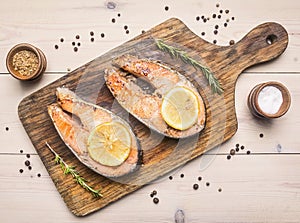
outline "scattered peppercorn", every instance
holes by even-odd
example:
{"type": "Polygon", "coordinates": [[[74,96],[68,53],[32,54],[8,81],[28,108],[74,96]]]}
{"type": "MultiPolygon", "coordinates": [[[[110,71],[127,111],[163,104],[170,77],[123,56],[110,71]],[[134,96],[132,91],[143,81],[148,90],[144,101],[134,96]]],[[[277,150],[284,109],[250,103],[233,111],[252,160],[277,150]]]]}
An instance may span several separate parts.
{"type": "Polygon", "coordinates": [[[171,176],[169,176],[169,180],[172,180],[174,178],[171,176]]]}
{"type": "Polygon", "coordinates": [[[225,9],[225,13],[228,14],[229,12],[228,8],[226,11],[225,9]]]}
{"type": "Polygon", "coordinates": [[[78,48],[81,44],[79,41],[77,44],[78,48]]]}
{"type": "Polygon", "coordinates": [[[218,33],[218,31],[216,30],[214,30],[214,34],[217,35],[218,33]]]}
{"type": "Polygon", "coordinates": [[[180,177],[183,178],[184,178],[184,174],[181,174],[180,177]]]}
{"type": "Polygon", "coordinates": [[[221,15],[218,15],[218,19],[221,19],[221,15]]]}
{"type": "Polygon", "coordinates": [[[121,17],[121,14],[119,13],[116,15],[119,17],[121,17]]]}
{"type": "Polygon", "coordinates": [[[239,148],[236,148],[236,152],[240,151],[239,150],[239,148]]]}
{"type": "Polygon", "coordinates": [[[23,153],[23,150],[20,150],[20,153],[23,153]]]}
{"type": "Polygon", "coordinates": [[[239,147],[239,144],[236,144],[236,147],[239,147]]]}
{"type": "Polygon", "coordinates": [[[129,34],[129,30],[126,30],[126,34],[129,34]]]}
{"type": "Polygon", "coordinates": [[[94,36],[94,32],[92,31],[90,31],[90,35],[93,36],[94,36]]]}
{"type": "Polygon", "coordinates": [[[219,187],[218,192],[222,192],[222,189],[220,188],[219,187]]]}
{"type": "Polygon", "coordinates": [[[152,193],[154,196],[157,195],[157,191],[155,190],[153,190],[152,193]]]}
{"type": "Polygon", "coordinates": [[[231,159],[231,155],[227,155],[227,159],[230,160],[231,159]]]}
{"type": "Polygon", "coordinates": [[[169,7],[167,6],[165,6],[165,11],[168,11],[169,9],[169,7]]]}
{"type": "Polygon", "coordinates": [[[112,20],[112,23],[115,23],[116,21],[114,17],[112,20]]]}
{"type": "Polygon", "coordinates": [[[74,52],[77,52],[78,50],[78,48],[76,47],[74,47],[74,52]]]}
{"type": "Polygon", "coordinates": [[[193,187],[194,190],[198,190],[199,186],[198,184],[194,184],[193,187]]]}
{"type": "Polygon", "coordinates": [[[210,183],[208,182],[206,182],[206,186],[210,186],[210,183]]]}
{"type": "Polygon", "coordinates": [[[41,177],[41,174],[39,173],[36,175],[39,177],[41,177]]]}
{"type": "Polygon", "coordinates": [[[9,127],[6,127],[5,130],[8,131],[9,131],[9,127]]]}
{"type": "Polygon", "coordinates": [[[199,21],[200,19],[200,17],[198,15],[196,18],[196,21],[199,21]]]}
{"type": "Polygon", "coordinates": [[[155,197],[154,199],[153,197],[153,201],[156,205],[157,204],[159,203],[159,199],[155,197]]]}
{"type": "Polygon", "coordinates": [[[62,38],[61,37],[60,42],[64,42],[64,39],[62,38]]]}
{"type": "Polygon", "coordinates": [[[198,181],[201,181],[202,179],[202,177],[200,175],[198,178],[198,181]]]}
{"type": "Polygon", "coordinates": [[[242,150],[246,147],[243,146],[241,146],[241,150],[242,150]]]}
{"type": "Polygon", "coordinates": [[[214,14],[213,13],[212,18],[216,18],[216,14],[214,14]]]}
{"type": "Polygon", "coordinates": [[[80,36],[78,35],[77,34],[75,38],[77,39],[80,39],[80,36]]]}
{"type": "Polygon", "coordinates": [[[217,25],[215,25],[215,29],[218,29],[220,27],[217,25]]]}
{"type": "Polygon", "coordinates": [[[31,170],[33,168],[30,166],[28,166],[28,169],[31,170]]]}
{"type": "Polygon", "coordinates": [[[202,32],[201,35],[204,36],[205,34],[205,32],[202,32]]]}
{"type": "Polygon", "coordinates": [[[72,45],[75,46],[77,44],[74,42],[72,42],[72,45]]]}
{"type": "Polygon", "coordinates": [[[262,138],[264,137],[264,134],[262,133],[260,133],[259,137],[262,138]]]}
{"type": "Polygon", "coordinates": [[[94,38],[93,37],[90,39],[92,41],[90,42],[94,42],[94,38]]]}
{"type": "Polygon", "coordinates": [[[224,23],[224,27],[227,27],[227,23],[224,23]]]}
{"type": "Polygon", "coordinates": [[[230,155],[235,155],[235,150],[233,149],[230,150],[230,155]]]}
{"type": "Polygon", "coordinates": [[[235,20],[235,17],[230,18],[233,20],[235,20]]]}
{"type": "Polygon", "coordinates": [[[145,30],[142,30],[141,32],[142,34],[145,33],[145,30]]]}
{"type": "Polygon", "coordinates": [[[213,40],[213,43],[216,44],[217,42],[217,40],[213,40]]]}
{"type": "Polygon", "coordinates": [[[251,153],[248,149],[247,154],[249,155],[251,153]]]}
{"type": "Polygon", "coordinates": [[[223,10],[218,11],[221,13],[223,13],[223,10]]]}
{"type": "Polygon", "coordinates": [[[216,7],[219,7],[220,6],[218,2],[216,5],[216,7]]]}
{"type": "Polygon", "coordinates": [[[26,166],[30,166],[30,161],[28,160],[26,160],[25,163],[26,166]]]}
{"type": "Polygon", "coordinates": [[[19,169],[19,172],[22,173],[23,173],[23,169],[19,169]]]}
{"type": "Polygon", "coordinates": [[[127,24],[126,26],[125,24],[124,29],[127,30],[128,28],[127,24]]]}
{"type": "Polygon", "coordinates": [[[101,37],[104,38],[105,36],[105,34],[103,33],[101,33],[101,37]]]}
{"type": "Polygon", "coordinates": [[[235,43],[235,41],[234,40],[230,40],[229,44],[232,45],[236,44],[235,43]]]}

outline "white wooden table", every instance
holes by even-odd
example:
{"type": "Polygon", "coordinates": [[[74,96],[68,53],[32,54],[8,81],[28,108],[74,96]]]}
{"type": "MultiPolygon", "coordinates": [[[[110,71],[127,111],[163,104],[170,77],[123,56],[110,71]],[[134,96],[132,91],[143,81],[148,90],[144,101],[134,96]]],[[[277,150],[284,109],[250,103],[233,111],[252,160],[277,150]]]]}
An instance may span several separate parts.
{"type": "Polygon", "coordinates": [[[255,0],[242,2],[231,0],[210,1],[198,0],[176,1],[158,1],[118,0],[113,2],[98,0],[82,1],[78,0],[66,1],[13,0],[1,2],[0,13],[0,96],[1,100],[0,121],[0,210],[1,222],[175,222],[174,215],[179,208],[185,212],[185,222],[300,222],[300,109],[299,105],[300,101],[300,1],[291,0],[279,1],[255,0]],[[245,71],[239,78],[236,88],[236,106],[239,128],[235,136],[229,141],[174,172],[172,181],[166,176],[100,211],[83,218],[75,217],[66,207],[18,119],[17,110],[18,104],[23,97],[64,75],[68,69],[72,70],[152,27],[171,17],[177,17],[187,24],[196,34],[209,41],[217,40],[217,44],[227,45],[231,39],[237,41],[258,24],[268,21],[280,22],[289,32],[289,46],[281,57],[272,62],[254,67],[245,71]],[[251,115],[246,104],[248,93],[256,84],[270,80],[280,81],[289,88],[292,96],[292,105],[285,116],[270,122],[258,120],[251,115]],[[48,66],[45,74],[39,82],[22,83],[10,76],[7,72],[5,65],[6,54],[12,46],[22,42],[28,42],[42,49],[48,60],[48,66]],[[238,144],[246,148],[227,160],[228,152],[238,144]],[[80,46],[78,52],[74,52],[72,44],[76,35],[80,35],[80,46]],[[154,190],[158,190],[159,204],[154,204],[149,194],[154,190]],[[212,19],[213,13],[219,15],[222,8],[222,19],[212,19]],[[24,163],[27,159],[31,162],[32,170],[28,170],[24,163]],[[192,189],[194,182],[199,184],[199,190],[192,189]],[[215,25],[219,25],[218,34],[213,33],[215,25]],[[91,42],[90,31],[93,31],[95,40],[91,42]],[[211,19],[203,23],[202,15],[211,19]],[[227,18],[231,20],[225,29],[224,25],[227,18]],[[129,33],[123,28],[128,25],[129,33]],[[202,181],[196,180],[201,175],[202,181]],[[19,169],[25,170],[20,174],[19,169]],[[184,178],[179,177],[183,172],[184,178]],[[60,38],[65,39],[62,44],[60,38]],[[57,44],[59,49],[53,48],[57,44]],[[25,157],[30,153],[30,158],[25,157]],[[245,154],[249,150],[251,154],[245,154]]]}

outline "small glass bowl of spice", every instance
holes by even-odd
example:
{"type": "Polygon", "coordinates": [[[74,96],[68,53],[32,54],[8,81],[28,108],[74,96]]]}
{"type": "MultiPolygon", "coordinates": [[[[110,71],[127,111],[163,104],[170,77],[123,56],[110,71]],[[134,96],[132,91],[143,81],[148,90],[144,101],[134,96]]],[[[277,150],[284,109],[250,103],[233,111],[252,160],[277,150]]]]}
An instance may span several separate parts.
{"type": "Polygon", "coordinates": [[[290,106],[291,102],[291,97],[288,89],[281,83],[273,81],[268,82],[259,84],[254,87],[251,91],[248,97],[248,106],[253,115],[257,117],[271,119],[280,117],[284,115],[288,110],[290,106]]]}
{"type": "Polygon", "coordinates": [[[47,64],[46,58],[44,54],[41,50],[34,46],[30,44],[26,43],[22,43],[15,46],[11,49],[7,55],[6,61],[6,65],[9,72],[14,77],[20,80],[33,80],[37,78],[45,71],[47,64]]]}

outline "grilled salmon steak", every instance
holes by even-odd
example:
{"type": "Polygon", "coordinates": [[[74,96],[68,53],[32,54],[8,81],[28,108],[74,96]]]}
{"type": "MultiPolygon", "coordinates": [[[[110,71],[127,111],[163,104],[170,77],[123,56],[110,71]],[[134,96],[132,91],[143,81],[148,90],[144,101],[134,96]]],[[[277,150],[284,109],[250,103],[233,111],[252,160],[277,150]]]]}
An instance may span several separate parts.
{"type": "Polygon", "coordinates": [[[74,92],[66,88],[57,88],[57,102],[48,106],[48,112],[60,137],[73,153],[82,163],[101,175],[108,177],[119,177],[127,174],[137,169],[140,163],[141,157],[141,151],[137,139],[128,123],[104,108],[80,99],[74,92]],[[117,138],[120,133],[125,133],[126,143],[121,143],[125,140],[117,138]],[[116,144],[118,148],[116,148],[112,145],[116,144]],[[95,136],[98,136],[95,143],[95,136]],[[116,161],[111,163],[111,160],[116,161]]]}
{"type": "MultiPolygon", "coordinates": [[[[166,136],[173,138],[179,138],[188,137],[198,133],[204,128],[206,116],[204,103],[202,98],[195,87],[193,85],[185,76],[167,66],[155,61],[147,59],[141,59],[132,55],[126,54],[113,59],[113,65],[121,69],[112,68],[105,71],[105,78],[107,86],[120,105],[124,107],[131,114],[148,127],[166,136]],[[168,110],[162,108],[172,108],[172,104],[168,107],[164,106],[164,101],[166,98],[176,88],[177,93],[181,88],[180,92],[185,91],[192,96],[197,104],[197,111],[194,122],[186,128],[174,128],[163,116],[162,112],[168,112],[168,110]],[[142,87],[136,82],[140,78],[149,83],[155,90],[155,91],[151,93],[144,91],[142,87]]],[[[172,102],[180,101],[182,98],[173,98],[172,102]]]]}

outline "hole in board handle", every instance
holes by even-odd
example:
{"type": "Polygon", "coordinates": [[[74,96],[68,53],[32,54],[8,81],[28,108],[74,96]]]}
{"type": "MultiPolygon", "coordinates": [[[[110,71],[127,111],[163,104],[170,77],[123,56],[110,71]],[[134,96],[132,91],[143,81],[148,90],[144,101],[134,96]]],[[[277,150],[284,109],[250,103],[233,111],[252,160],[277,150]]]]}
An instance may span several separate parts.
{"type": "Polygon", "coordinates": [[[277,40],[277,36],[273,34],[269,35],[268,35],[266,39],[267,44],[270,45],[271,45],[277,40]]]}

